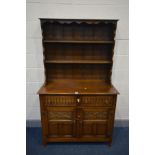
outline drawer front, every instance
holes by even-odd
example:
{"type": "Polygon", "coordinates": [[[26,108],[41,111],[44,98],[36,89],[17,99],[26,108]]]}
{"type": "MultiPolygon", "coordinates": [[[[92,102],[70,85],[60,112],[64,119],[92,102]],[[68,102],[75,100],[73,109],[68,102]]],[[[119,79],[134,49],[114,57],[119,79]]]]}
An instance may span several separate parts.
{"type": "Polygon", "coordinates": [[[111,95],[106,95],[104,96],[81,96],[81,101],[80,105],[83,106],[113,106],[115,103],[115,96],[111,95]]]}
{"type": "Polygon", "coordinates": [[[45,95],[47,96],[42,96],[42,100],[44,101],[44,105],[47,106],[76,106],[76,98],[75,97],[70,95],[69,97],[68,95],[64,96],[66,95],[62,96],[64,95],[59,96],[45,95]]]}

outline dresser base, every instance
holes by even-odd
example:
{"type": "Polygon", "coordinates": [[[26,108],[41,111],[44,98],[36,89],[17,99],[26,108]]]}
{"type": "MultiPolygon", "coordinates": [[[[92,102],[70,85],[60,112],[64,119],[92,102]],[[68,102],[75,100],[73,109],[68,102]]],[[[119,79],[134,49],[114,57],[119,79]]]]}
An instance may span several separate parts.
{"type": "Polygon", "coordinates": [[[56,143],[71,142],[76,142],[74,143],[78,142],[76,143],[85,142],[90,142],[91,143],[96,142],[100,142],[105,143],[110,146],[112,145],[112,138],[104,138],[102,137],[98,138],[100,137],[94,138],[96,137],[92,138],[93,137],[87,138],[53,138],[49,137],[47,138],[43,138],[42,140],[42,144],[45,145],[48,143],[56,143]]]}

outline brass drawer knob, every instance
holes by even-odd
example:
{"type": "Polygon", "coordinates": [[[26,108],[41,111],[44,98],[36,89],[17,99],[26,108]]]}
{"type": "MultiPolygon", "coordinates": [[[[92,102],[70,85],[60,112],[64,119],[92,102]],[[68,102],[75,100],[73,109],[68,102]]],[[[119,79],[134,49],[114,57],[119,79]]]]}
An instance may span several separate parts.
{"type": "Polygon", "coordinates": [[[75,94],[79,94],[79,92],[77,91],[75,91],[75,94]]]}
{"type": "Polygon", "coordinates": [[[77,99],[77,103],[80,103],[80,99],[78,97],[77,99]]]}

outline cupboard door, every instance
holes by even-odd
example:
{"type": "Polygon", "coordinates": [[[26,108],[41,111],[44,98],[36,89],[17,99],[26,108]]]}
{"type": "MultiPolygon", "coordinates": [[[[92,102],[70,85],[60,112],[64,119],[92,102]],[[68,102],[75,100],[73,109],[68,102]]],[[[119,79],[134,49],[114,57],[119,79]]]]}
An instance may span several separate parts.
{"type": "Polygon", "coordinates": [[[75,108],[73,107],[47,107],[47,112],[48,128],[48,136],[51,137],[75,137],[75,130],[76,126],[75,117],[75,108]]]}
{"type": "Polygon", "coordinates": [[[89,107],[85,108],[81,108],[81,114],[80,129],[81,129],[80,133],[80,137],[108,137],[112,135],[112,131],[114,115],[114,110],[113,108],[93,107],[89,107]]]}

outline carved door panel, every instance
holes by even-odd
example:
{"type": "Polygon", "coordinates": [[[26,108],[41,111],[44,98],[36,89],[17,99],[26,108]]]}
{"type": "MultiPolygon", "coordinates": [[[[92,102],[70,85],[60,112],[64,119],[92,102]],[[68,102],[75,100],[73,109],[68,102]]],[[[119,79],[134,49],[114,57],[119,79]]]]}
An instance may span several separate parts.
{"type": "Polygon", "coordinates": [[[76,110],[74,107],[47,107],[47,111],[48,129],[48,136],[53,137],[75,137],[76,133],[75,134],[76,124],[75,118],[76,112],[75,114],[76,110]]]}
{"type": "Polygon", "coordinates": [[[114,112],[112,108],[94,107],[87,107],[85,108],[81,108],[81,114],[80,129],[81,129],[80,133],[80,137],[107,137],[111,136],[112,132],[112,125],[114,114],[114,112]]]}

